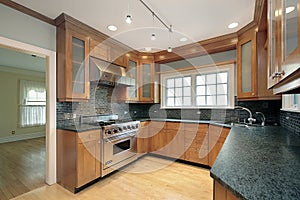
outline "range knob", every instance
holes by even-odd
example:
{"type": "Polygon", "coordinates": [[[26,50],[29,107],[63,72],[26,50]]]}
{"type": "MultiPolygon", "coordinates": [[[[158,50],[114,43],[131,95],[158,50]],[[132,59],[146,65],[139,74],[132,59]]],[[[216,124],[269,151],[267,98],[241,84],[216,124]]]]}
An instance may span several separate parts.
{"type": "Polygon", "coordinates": [[[123,126],[123,130],[127,130],[127,126],[123,126]]]}
{"type": "Polygon", "coordinates": [[[118,127],[118,131],[121,132],[122,132],[122,127],[118,127]]]}
{"type": "Polygon", "coordinates": [[[107,134],[111,134],[112,133],[111,130],[106,130],[105,133],[107,134]]]}
{"type": "Polygon", "coordinates": [[[136,124],[136,128],[139,128],[139,126],[140,125],[136,124]]]}
{"type": "Polygon", "coordinates": [[[132,125],[131,128],[134,129],[137,127],[134,125],[132,125]]]}
{"type": "Polygon", "coordinates": [[[119,131],[116,129],[111,130],[114,132],[112,133],[117,133],[119,131]]]}
{"type": "Polygon", "coordinates": [[[130,130],[131,128],[131,126],[129,125],[127,125],[127,129],[130,130]]]}

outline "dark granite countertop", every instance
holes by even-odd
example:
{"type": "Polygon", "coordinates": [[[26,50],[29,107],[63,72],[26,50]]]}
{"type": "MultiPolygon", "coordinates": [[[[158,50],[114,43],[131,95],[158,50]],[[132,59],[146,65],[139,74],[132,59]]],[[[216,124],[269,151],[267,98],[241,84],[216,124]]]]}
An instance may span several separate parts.
{"type": "Polygon", "coordinates": [[[222,148],[211,170],[211,177],[217,180],[226,188],[242,199],[253,200],[259,199],[270,200],[280,199],[293,200],[300,200],[300,137],[281,127],[275,126],[271,127],[250,127],[246,128],[238,127],[233,127],[222,148]]]}
{"type": "Polygon", "coordinates": [[[69,131],[82,132],[91,130],[95,130],[99,129],[100,131],[101,127],[100,126],[96,126],[87,124],[77,124],[75,125],[63,125],[57,126],[57,129],[67,130],[69,131]]]}

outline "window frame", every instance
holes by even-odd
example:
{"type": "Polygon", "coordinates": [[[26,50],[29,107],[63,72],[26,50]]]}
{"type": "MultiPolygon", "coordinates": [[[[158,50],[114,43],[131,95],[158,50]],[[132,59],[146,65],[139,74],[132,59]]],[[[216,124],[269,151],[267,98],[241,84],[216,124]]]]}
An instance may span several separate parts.
{"type": "Polygon", "coordinates": [[[227,64],[225,65],[214,66],[206,67],[194,67],[193,69],[185,70],[176,70],[169,72],[161,73],[160,79],[161,87],[161,109],[197,109],[201,108],[206,109],[233,109],[234,107],[234,90],[235,86],[234,77],[234,64],[227,64]],[[196,79],[197,75],[202,75],[216,73],[220,73],[223,72],[228,72],[228,105],[224,105],[220,106],[214,105],[213,106],[209,105],[203,106],[204,105],[198,106],[196,104],[196,79]],[[191,88],[192,92],[191,97],[192,98],[191,102],[191,106],[167,106],[167,100],[166,102],[167,94],[166,96],[167,89],[165,83],[166,85],[166,80],[172,78],[185,77],[190,75],[192,79],[191,84],[191,88]]]}
{"type": "Polygon", "coordinates": [[[282,95],[282,106],[281,110],[285,111],[296,112],[300,112],[300,94],[286,94],[282,95]],[[294,95],[298,95],[298,101],[296,104],[294,101],[294,95]]]}

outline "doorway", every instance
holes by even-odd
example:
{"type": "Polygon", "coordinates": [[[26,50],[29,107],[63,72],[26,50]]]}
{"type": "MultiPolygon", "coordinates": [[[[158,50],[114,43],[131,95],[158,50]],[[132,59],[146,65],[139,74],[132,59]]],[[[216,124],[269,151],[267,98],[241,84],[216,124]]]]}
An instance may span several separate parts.
{"type": "Polygon", "coordinates": [[[56,183],[56,52],[45,49],[24,43],[13,40],[0,36],[0,47],[6,48],[21,52],[27,53],[45,58],[46,60],[46,71],[45,75],[47,96],[46,97],[47,104],[46,105],[46,126],[45,130],[46,134],[46,142],[45,140],[46,148],[46,155],[45,153],[46,165],[45,182],[50,185],[56,183]]]}

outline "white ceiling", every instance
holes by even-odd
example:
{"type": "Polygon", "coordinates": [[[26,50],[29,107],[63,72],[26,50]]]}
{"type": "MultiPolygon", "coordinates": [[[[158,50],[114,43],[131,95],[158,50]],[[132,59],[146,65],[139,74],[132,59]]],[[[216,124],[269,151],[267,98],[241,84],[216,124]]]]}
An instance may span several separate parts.
{"type": "Polygon", "coordinates": [[[252,21],[253,19],[255,4],[255,0],[228,0],[224,1],[216,0],[146,0],[143,1],[168,25],[172,24],[174,31],[170,37],[167,29],[156,19],[153,27],[153,21],[152,14],[143,6],[139,0],[53,0],[46,1],[36,0],[13,0],[18,3],[54,19],[63,12],[108,35],[135,49],[143,51],[145,47],[152,47],[155,51],[168,48],[170,46],[175,47],[194,42],[203,40],[230,33],[235,32],[252,21]],[[129,4],[129,12],[133,18],[133,23],[129,25],[125,22],[125,17],[128,13],[128,2],[129,4]],[[117,25],[118,29],[115,33],[107,30],[107,26],[111,24],[117,25]],[[238,22],[239,26],[233,30],[226,27],[233,22],[238,22]],[[152,32],[156,32],[157,40],[151,42],[150,37],[152,32]],[[178,40],[184,36],[189,40],[183,43],[178,40]]]}

